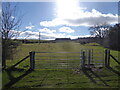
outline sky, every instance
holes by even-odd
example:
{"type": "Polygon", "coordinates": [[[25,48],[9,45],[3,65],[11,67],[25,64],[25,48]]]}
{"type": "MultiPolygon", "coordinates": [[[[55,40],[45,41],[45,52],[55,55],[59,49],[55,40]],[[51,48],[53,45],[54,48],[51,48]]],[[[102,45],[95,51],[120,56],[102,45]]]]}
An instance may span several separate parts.
{"type": "MultiPolygon", "coordinates": [[[[19,37],[16,38],[21,39],[39,39],[39,31],[40,33],[40,39],[45,40],[53,40],[56,38],[68,38],[75,39],[79,37],[89,37],[90,35],[89,27],[93,26],[97,24],[101,24],[106,23],[112,25],[118,23],[118,3],[116,2],[80,2],[77,0],[58,0],[55,2],[19,2],[18,5],[18,10],[20,13],[18,14],[23,14],[24,16],[22,20],[22,24],[20,29],[20,33],[19,37]],[[24,32],[22,31],[27,30],[24,32]]],[[[16,18],[17,20],[17,16],[13,16],[10,18],[16,18]]],[[[11,4],[16,4],[16,2],[15,2],[11,4]]],[[[14,30],[11,31],[15,32],[14,30]]]]}

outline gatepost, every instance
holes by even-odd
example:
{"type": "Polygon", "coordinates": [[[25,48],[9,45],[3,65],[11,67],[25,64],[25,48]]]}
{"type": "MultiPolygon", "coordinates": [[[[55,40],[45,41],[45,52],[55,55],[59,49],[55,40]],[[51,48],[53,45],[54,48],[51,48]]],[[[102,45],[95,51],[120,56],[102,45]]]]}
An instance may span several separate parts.
{"type": "Polygon", "coordinates": [[[30,69],[34,70],[35,68],[35,51],[31,51],[30,53],[29,51],[30,59],[30,69]]]}

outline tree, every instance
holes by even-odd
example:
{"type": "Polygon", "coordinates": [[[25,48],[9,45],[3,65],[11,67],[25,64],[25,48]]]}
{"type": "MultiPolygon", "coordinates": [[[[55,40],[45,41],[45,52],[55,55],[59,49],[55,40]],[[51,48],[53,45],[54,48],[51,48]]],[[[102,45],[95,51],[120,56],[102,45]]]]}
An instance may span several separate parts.
{"type": "Polygon", "coordinates": [[[100,38],[106,38],[104,37],[108,36],[109,29],[111,26],[107,24],[97,24],[95,25],[90,27],[89,29],[92,36],[100,38]]]}
{"type": "Polygon", "coordinates": [[[120,24],[118,24],[114,25],[114,26],[110,28],[108,38],[109,36],[109,44],[111,49],[120,50],[120,38],[119,40],[120,36],[120,24]]]}
{"type": "Polygon", "coordinates": [[[8,2],[4,2],[6,3],[2,3],[2,14],[0,18],[1,20],[1,27],[0,32],[2,36],[1,39],[2,37],[2,65],[4,69],[6,66],[6,59],[10,56],[12,55],[13,47],[16,47],[17,45],[16,46],[11,38],[16,37],[17,37],[18,33],[19,34],[18,32],[21,25],[21,21],[23,20],[21,20],[23,16],[20,16],[18,15],[17,4],[15,4],[8,2]]]}
{"type": "Polygon", "coordinates": [[[18,31],[21,24],[21,22],[22,16],[18,16],[17,8],[17,4],[15,5],[10,4],[12,3],[6,2],[8,3],[3,3],[2,6],[2,18],[1,16],[2,22],[2,27],[1,31],[0,31],[2,35],[2,39],[6,39],[4,40],[11,39],[12,37],[16,37],[14,36],[18,34],[17,30],[18,31]]]}

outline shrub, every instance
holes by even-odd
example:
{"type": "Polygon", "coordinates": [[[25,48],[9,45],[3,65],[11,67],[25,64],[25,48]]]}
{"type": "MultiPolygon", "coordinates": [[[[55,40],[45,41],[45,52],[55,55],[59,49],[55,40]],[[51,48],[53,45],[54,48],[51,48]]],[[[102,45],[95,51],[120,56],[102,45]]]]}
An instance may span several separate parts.
{"type": "Polygon", "coordinates": [[[16,40],[6,39],[8,40],[3,39],[2,42],[2,64],[4,69],[6,66],[6,60],[9,59],[13,59],[13,55],[15,52],[16,47],[21,44],[20,43],[20,42],[16,40]]]}

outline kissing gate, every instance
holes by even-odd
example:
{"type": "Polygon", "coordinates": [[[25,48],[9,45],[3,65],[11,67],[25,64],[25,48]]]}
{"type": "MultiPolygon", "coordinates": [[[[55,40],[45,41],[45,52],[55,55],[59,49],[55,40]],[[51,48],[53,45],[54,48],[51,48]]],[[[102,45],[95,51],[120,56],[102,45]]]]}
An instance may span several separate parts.
{"type": "Polygon", "coordinates": [[[81,49],[80,52],[37,52],[33,51],[29,53],[30,55],[30,68],[33,69],[67,69],[82,68],[87,68],[98,67],[102,67],[109,66],[110,62],[110,50],[106,49],[107,50],[93,49],[95,50],[91,49],[81,49]]]}

